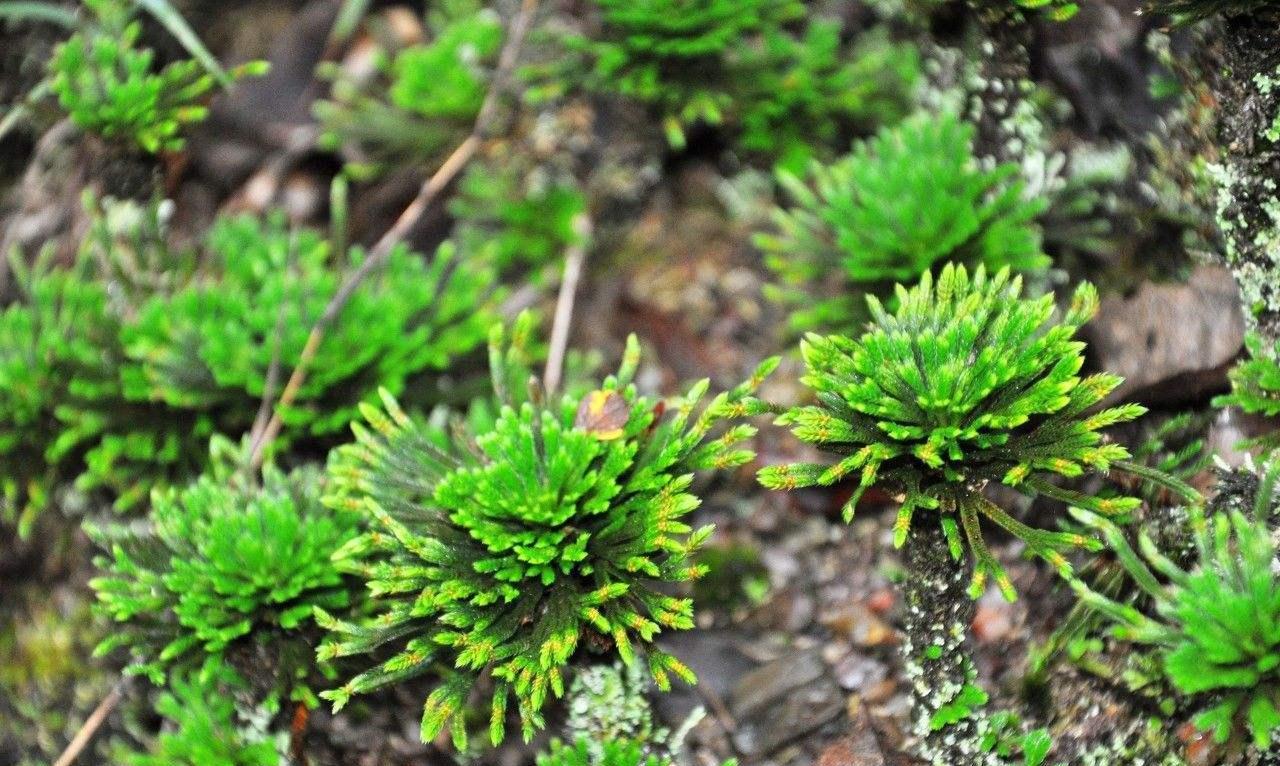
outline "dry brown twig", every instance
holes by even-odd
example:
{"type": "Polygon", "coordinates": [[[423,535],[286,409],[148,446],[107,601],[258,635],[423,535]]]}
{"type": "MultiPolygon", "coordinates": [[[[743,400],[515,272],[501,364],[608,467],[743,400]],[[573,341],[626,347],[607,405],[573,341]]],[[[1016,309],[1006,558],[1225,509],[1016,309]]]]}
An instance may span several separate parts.
{"type": "Polygon", "coordinates": [[[588,251],[592,225],[589,215],[583,212],[574,219],[573,226],[577,240],[566,250],[564,270],[557,301],[550,339],[550,345],[543,377],[544,387],[548,397],[556,391],[561,381],[577,289],[584,267],[588,251]]]}
{"type": "Polygon", "coordinates": [[[116,682],[112,689],[96,707],[82,725],[53,766],[70,766],[89,743],[96,732],[122,698],[126,681],[122,678],[116,682]]]}
{"type": "Polygon", "coordinates": [[[296,365],[274,409],[274,413],[262,432],[251,437],[251,443],[256,445],[251,455],[250,465],[255,469],[261,466],[265,450],[278,435],[282,425],[282,411],[294,401],[306,379],[309,365],[313,361],[326,332],[364,280],[387,260],[395,246],[403,242],[411,230],[444,190],[475,156],[488,132],[497,113],[501,95],[505,90],[540,0],[522,0],[521,7],[511,23],[492,82],[469,135],[453,151],[433,175],[424,182],[418,194],[371,250],[359,267],[351,273],[335,293],[312,328],[296,365]]]}

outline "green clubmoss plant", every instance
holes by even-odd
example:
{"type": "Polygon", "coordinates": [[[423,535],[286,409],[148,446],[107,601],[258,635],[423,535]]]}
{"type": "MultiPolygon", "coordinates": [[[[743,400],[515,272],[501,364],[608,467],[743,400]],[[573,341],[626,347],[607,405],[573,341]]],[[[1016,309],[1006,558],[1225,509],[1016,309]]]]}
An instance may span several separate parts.
{"type": "Polygon", "coordinates": [[[596,0],[604,25],[599,37],[571,37],[570,48],[588,56],[587,88],[617,94],[653,105],[662,120],[669,142],[678,148],[685,144],[685,128],[695,123],[721,124],[733,108],[734,64],[730,56],[758,36],[779,29],[783,23],[804,16],[804,5],[794,0],[596,0]]]}
{"type": "MultiPolygon", "coordinates": [[[[1273,417],[1280,413],[1280,340],[1268,345],[1258,332],[1246,333],[1245,342],[1248,358],[1239,362],[1229,373],[1232,392],[1213,398],[1214,407],[1234,406],[1249,414],[1273,417]]],[[[1273,444],[1280,435],[1273,434],[1261,437],[1258,441],[1264,444],[1273,444]]]]}
{"type": "Polygon", "coordinates": [[[671,673],[691,683],[694,675],[682,662],[653,644],[660,632],[693,627],[692,600],[671,593],[669,587],[698,577],[703,572],[690,558],[712,532],[709,526],[693,531],[685,519],[700,503],[690,489],[694,471],[742,465],[754,454],[735,445],[755,433],[749,425],[734,425],[714,439],[709,434],[718,421],[764,410],[751,392],[777,360],[766,363],[748,383],[714,398],[698,415],[694,410],[708,387],[704,380],[686,395],[665,403],[640,395],[632,381],[639,360],[637,341],[630,339],[620,371],[589,393],[544,403],[527,365],[532,319],[527,314],[517,321],[509,340],[499,326],[492,333],[490,355],[495,394],[502,405],[496,417],[472,419],[473,434],[460,427],[451,434],[406,416],[388,394],[382,408],[364,407],[367,424],[355,426],[357,442],[341,449],[330,473],[336,486],[329,503],[368,514],[371,530],[345,547],[335,558],[341,568],[366,579],[379,616],[362,625],[317,612],[333,637],[318,653],[322,659],[365,654],[390,643],[399,647],[393,656],[324,695],[340,710],[354,695],[427,672],[440,678],[426,702],[420,733],[428,742],[449,725],[459,747],[467,740],[464,711],[474,693],[486,699],[492,742],[503,740],[508,702],[514,698],[526,738],[542,725],[541,710],[549,697],[564,694],[564,673],[579,648],[614,653],[629,663],[644,660],[660,689],[669,687],[671,673]]]}
{"type": "Polygon", "coordinates": [[[449,203],[449,211],[455,219],[453,237],[463,258],[474,258],[503,270],[518,266],[535,269],[560,262],[566,249],[582,239],[576,228],[579,216],[586,212],[587,202],[582,190],[571,182],[553,178],[537,169],[526,174],[510,167],[478,162],[470,166],[460,181],[458,193],[449,203]]]}
{"type": "Polygon", "coordinates": [[[960,563],[967,545],[973,562],[968,594],[976,599],[993,580],[1007,599],[1015,598],[1013,583],[984,540],[982,519],[1004,529],[1065,575],[1072,571],[1063,551],[1100,546],[1084,534],[1032,528],[986,497],[987,484],[998,483],[1025,494],[1039,494],[1106,515],[1121,515],[1137,506],[1137,498],[1092,496],[1055,485],[1050,476],[1073,478],[1118,467],[1143,475],[1154,474],[1149,468],[1127,462],[1128,451],[1102,437],[1104,427],[1136,418],[1145,409],[1131,404],[1085,414],[1121,382],[1115,375],[1080,376],[1084,345],[1072,337],[1097,309],[1097,293],[1088,283],[1079,286],[1065,315],[1055,322],[1053,296],[1023,300],[1020,280],[1006,268],[990,276],[981,265],[971,275],[963,265],[946,264],[936,281],[927,271],[915,288],[897,287],[896,308],[890,313],[875,296],[868,297],[871,325],[859,338],[809,335],[802,345],[807,374],[801,380],[816,393],[817,403],[793,408],[778,418],[800,439],[836,456],[833,465],[807,463],[767,467],[760,472],[760,483],[774,489],[825,486],[853,477],[857,484],[843,512],[849,520],[863,492],[877,483],[892,492],[900,504],[893,530],[895,547],[906,545],[907,635],[903,648],[915,694],[917,728],[925,757],[933,764],[984,763],[979,741],[984,725],[974,711],[985,696],[975,685],[975,673],[963,645],[973,610],[962,594],[966,567],[960,563]]]}
{"type": "Polygon", "coordinates": [[[797,464],[763,468],[759,478],[766,487],[781,489],[833,484],[854,475],[859,482],[843,513],[848,520],[864,490],[879,482],[896,488],[903,496],[895,528],[894,545],[906,543],[916,510],[935,510],[956,557],[966,543],[975,561],[972,594],[980,595],[990,577],[1008,598],[1014,598],[1011,582],[985,546],[978,519],[986,518],[1025,541],[1031,551],[1067,572],[1062,550],[1089,544],[1083,536],[1030,529],[983,496],[984,485],[995,481],[1024,493],[1039,493],[1112,516],[1135,508],[1134,498],[1097,498],[1051,485],[1046,476],[1079,477],[1090,471],[1106,472],[1113,464],[1144,472],[1150,470],[1127,461],[1129,451],[1104,439],[1100,429],[1138,417],[1146,409],[1129,404],[1084,415],[1121,382],[1115,375],[1101,374],[1080,378],[1084,345],[1072,336],[1098,309],[1096,290],[1086,283],[1077,288],[1067,314],[1055,322],[1053,296],[1023,300],[1020,279],[1004,269],[990,276],[981,265],[971,277],[965,267],[947,263],[936,282],[927,271],[917,286],[897,289],[897,307],[891,314],[874,296],[867,298],[873,322],[861,338],[809,335],[801,345],[807,372],[802,381],[816,392],[819,403],[795,408],[778,419],[798,437],[840,457],[835,465],[797,464]]]}
{"type": "Polygon", "coordinates": [[[502,41],[503,29],[497,14],[462,3],[462,12],[435,13],[431,20],[432,37],[428,42],[396,48],[389,40],[374,58],[375,76],[356,79],[339,66],[322,67],[321,72],[333,82],[328,100],[316,101],[313,110],[322,127],[321,146],[342,152],[350,171],[360,176],[376,175],[409,160],[436,162],[467,134],[478,113],[488,87],[488,81],[502,41]]]}
{"type": "Polygon", "coordinates": [[[237,720],[235,695],[244,692],[248,684],[232,670],[221,663],[211,663],[208,667],[174,675],[155,703],[155,710],[167,723],[145,752],[122,750],[115,754],[116,762],[128,766],[278,766],[282,761],[274,741],[264,733],[252,731],[237,720]]]}
{"type": "Polygon", "coordinates": [[[758,52],[751,49],[743,55],[734,95],[736,122],[740,127],[739,145],[749,153],[775,158],[780,166],[801,173],[815,153],[824,156],[823,147],[834,146],[844,130],[896,123],[906,115],[921,73],[918,53],[913,45],[893,41],[880,28],[860,35],[852,49],[842,45],[840,23],[814,19],[800,36],[779,28],[767,31],[758,52]]]}
{"type": "MultiPolygon", "coordinates": [[[[247,216],[219,219],[208,234],[206,269],[193,275],[182,288],[146,299],[122,334],[132,364],[124,371],[126,392],[133,399],[163,402],[172,408],[218,412],[223,429],[248,429],[263,395],[273,357],[290,370],[301,354],[309,333],[346,274],[366,256],[359,246],[338,254],[329,240],[314,230],[289,230],[281,214],[261,219],[247,216]]],[[[413,374],[445,368],[451,360],[480,346],[487,328],[493,276],[478,257],[461,263],[452,244],[446,242],[430,260],[401,246],[352,297],[325,336],[305,384],[283,416],[285,425],[304,433],[325,434],[343,429],[356,414],[355,404],[382,386],[398,393],[413,374]]]]}
{"type": "MultiPolygon", "coordinates": [[[[183,488],[154,492],[148,527],[86,525],[91,536],[107,553],[94,561],[102,574],[91,582],[102,614],[117,625],[97,649],[100,654],[125,646],[131,655],[130,673],[141,673],[161,685],[173,666],[201,666],[207,658],[221,658],[236,641],[251,641],[263,646],[308,639],[300,631],[312,621],[314,607],[337,609],[348,605],[352,591],[330,557],[355,536],[357,518],[349,512],[331,510],[320,504],[321,475],[315,470],[299,470],[287,475],[272,467],[265,467],[260,487],[224,466],[183,488]]],[[[288,684],[307,671],[303,668],[280,668],[282,682],[288,684]]],[[[278,659],[293,655],[281,648],[278,659]]],[[[306,694],[302,687],[285,690],[306,694]]]]}
{"type": "Polygon", "coordinates": [[[208,439],[211,424],[201,418],[172,413],[150,403],[127,401],[120,372],[127,363],[120,338],[123,319],[112,303],[108,285],[96,279],[97,271],[83,253],[69,269],[52,266],[48,251],[29,267],[15,256],[10,265],[20,298],[0,311],[0,396],[0,485],[3,491],[1,516],[24,534],[56,489],[72,483],[85,493],[104,489],[119,509],[130,507],[142,499],[152,486],[176,479],[198,463],[199,441],[208,439]]]}
{"type": "MultiPolygon", "coordinates": [[[[123,141],[149,153],[180,150],[185,143],[181,133],[187,126],[202,121],[208,113],[204,104],[217,82],[196,60],[179,60],[158,69],[154,64],[155,52],[139,45],[141,23],[130,20],[131,8],[119,0],[85,0],[84,5],[94,16],[94,20],[55,49],[48,66],[50,89],[76,126],[111,139],[123,141]]],[[[237,69],[236,76],[262,73],[264,65],[256,63],[237,69]]]]}
{"type": "MultiPolygon", "coordinates": [[[[209,436],[245,433],[257,415],[274,361],[286,371],[301,356],[309,331],[344,277],[366,257],[364,251],[310,229],[290,229],[280,214],[218,218],[201,248],[172,248],[166,243],[165,203],[91,202],[89,228],[72,265],[53,266],[52,250],[29,264],[13,253],[11,271],[18,300],[0,310],[0,382],[7,394],[0,406],[0,518],[25,532],[52,494],[71,489],[126,511],[143,504],[151,489],[188,481],[207,464],[209,436]]],[[[431,259],[399,247],[348,302],[317,349],[315,368],[282,418],[287,429],[275,448],[320,445],[354,418],[358,401],[372,398],[380,385],[398,393],[408,382],[446,369],[452,361],[480,348],[500,294],[492,265],[499,254],[487,249],[462,256],[446,241],[431,259]]]]}
{"type": "MultiPolygon", "coordinates": [[[[1207,417],[1184,413],[1165,419],[1145,431],[1149,433],[1133,450],[1133,461],[1189,486],[1213,461],[1212,453],[1203,437],[1208,424],[1207,417]]],[[[1114,663],[1097,655],[1093,648],[1104,648],[1095,640],[1103,621],[1102,616],[1083,602],[1077,602],[1045,641],[1030,653],[1026,683],[1030,686],[1045,686],[1056,659],[1064,652],[1078,668],[1112,679],[1118,674],[1114,663]]],[[[1127,488],[1144,502],[1131,516],[1129,528],[1146,529],[1164,555],[1181,564],[1191,562],[1195,545],[1188,530],[1187,498],[1184,493],[1170,492],[1163,482],[1139,479],[1127,488]]],[[[1145,596],[1126,576],[1123,567],[1112,555],[1090,556],[1078,570],[1077,577],[1108,598],[1140,606],[1145,603],[1145,596]]],[[[1148,683],[1148,657],[1129,657],[1127,652],[1122,661],[1137,660],[1124,668],[1124,683],[1136,694],[1149,694],[1158,687],[1148,683]]],[[[1221,497],[1222,481],[1217,489],[1221,497]]]]}
{"type": "Polygon", "coordinates": [[[1073,583],[1083,602],[1101,612],[1112,624],[1115,637],[1155,649],[1170,684],[1202,711],[1195,717],[1196,726],[1212,732],[1215,741],[1240,743],[1246,736],[1259,748],[1269,748],[1280,725],[1280,577],[1276,570],[1277,547],[1271,529],[1275,485],[1280,473],[1273,464],[1267,466],[1258,487],[1252,514],[1233,509],[1206,516],[1202,507],[1192,506],[1190,519],[1197,559],[1192,566],[1182,566],[1165,556],[1145,530],[1138,533],[1136,551],[1116,523],[1083,509],[1072,509],[1077,518],[1100,532],[1135,586],[1149,599],[1150,607],[1143,608],[1111,599],[1077,581],[1073,583]]]}
{"type": "Polygon", "coordinates": [[[777,179],[793,200],[792,206],[773,211],[774,232],[762,232],[755,238],[777,280],[772,294],[794,309],[790,321],[797,330],[850,329],[866,315],[861,306],[865,294],[888,295],[894,281],[908,281],[946,261],[1026,272],[1040,271],[1049,263],[1040,246],[1040,232],[1034,221],[1044,205],[1024,197],[1016,166],[1008,164],[986,171],[972,155],[973,128],[950,114],[930,115],[922,113],[855,145],[851,153],[829,165],[813,164],[807,181],[783,169],[777,179]]]}

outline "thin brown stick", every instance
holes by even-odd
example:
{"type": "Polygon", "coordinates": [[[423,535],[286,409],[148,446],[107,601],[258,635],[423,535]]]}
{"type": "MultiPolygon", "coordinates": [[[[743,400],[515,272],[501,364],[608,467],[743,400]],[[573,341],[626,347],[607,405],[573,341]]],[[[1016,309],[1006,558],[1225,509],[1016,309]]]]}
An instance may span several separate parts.
{"type": "Polygon", "coordinates": [[[722,697],[706,684],[695,684],[694,688],[707,705],[717,722],[725,732],[732,735],[738,730],[738,723],[725,703],[722,697]]]}
{"type": "Polygon", "coordinates": [[[264,439],[266,435],[266,428],[272,413],[272,404],[280,381],[282,365],[282,339],[285,311],[285,305],[283,301],[279,308],[273,332],[272,354],[264,383],[264,388],[258,412],[250,432],[251,436],[250,460],[246,467],[251,475],[260,465],[264,439]]]}
{"type": "Polygon", "coordinates": [[[73,737],[63,752],[55,762],[53,766],[70,766],[79,756],[90,742],[122,697],[125,684],[124,679],[120,679],[92,712],[73,737]]]}
{"type": "Polygon", "coordinates": [[[550,345],[543,377],[544,388],[549,398],[557,389],[561,381],[578,284],[581,278],[587,254],[592,226],[589,216],[584,212],[575,218],[573,226],[577,239],[566,251],[564,270],[557,301],[550,339],[550,345]]]}
{"type": "Polygon", "coordinates": [[[281,411],[294,401],[306,379],[308,370],[330,325],[335,321],[360,285],[373,271],[383,265],[395,247],[402,242],[440,194],[475,156],[488,132],[499,105],[501,94],[506,87],[540,0],[522,0],[521,8],[511,23],[508,36],[500,55],[492,84],[482,104],[470,134],[449,156],[440,167],[422,186],[418,194],[371,250],[360,266],[347,277],[326,306],[324,311],[311,330],[302,352],[258,444],[251,458],[251,467],[260,467],[267,446],[277,437],[282,426],[281,411]]]}

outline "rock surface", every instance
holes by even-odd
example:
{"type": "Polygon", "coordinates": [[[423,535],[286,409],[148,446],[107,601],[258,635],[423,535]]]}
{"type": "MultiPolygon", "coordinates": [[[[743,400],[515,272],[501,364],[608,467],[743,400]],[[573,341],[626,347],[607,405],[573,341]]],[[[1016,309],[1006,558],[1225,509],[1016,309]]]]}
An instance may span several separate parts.
{"type": "Polygon", "coordinates": [[[1235,281],[1225,268],[1214,266],[1198,266],[1185,284],[1145,284],[1131,297],[1109,296],[1103,300],[1098,316],[1082,330],[1095,366],[1125,377],[1125,382],[1112,393],[1109,402],[1133,399],[1159,404],[1178,405],[1227,387],[1226,372],[1242,347],[1244,328],[1235,281]]]}

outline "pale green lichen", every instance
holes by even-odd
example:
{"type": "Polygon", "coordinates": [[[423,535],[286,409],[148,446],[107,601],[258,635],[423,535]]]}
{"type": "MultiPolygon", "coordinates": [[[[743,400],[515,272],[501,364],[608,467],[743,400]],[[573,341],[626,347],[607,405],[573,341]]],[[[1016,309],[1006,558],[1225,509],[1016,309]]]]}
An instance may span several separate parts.
{"type": "MultiPolygon", "coordinates": [[[[1254,75],[1253,82],[1263,97],[1269,97],[1280,88],[1280,66],[1272,74],[1258,73],[1254,75]]],[[[1278,108],[1273,116],[1270,124],[1261,130],[1261,135],[1269,141],[1274,142],[1280,141],[1280,108],[1278,108]]]]}
{"type": "Polygon", "coordinates": [[[604,742],[626,739],[650,741],[658,732],[653,721],[653,714],[646,695],[651,685],[640,662],[627,665],[597,665],[584,669],[575,676],[569,691],[568,715],[565,724],[566,739],[571,742],[587,739],[595,756],[604,742]]]}
{"type": "Polygon", "coordinates": [[[1280,199],[1275,194],[1277,187],[1274,179],[1246,174],[1233,161],[1209,164],[1207,170],[1216,187],[1215,206],[1216,223],[1223,238],[1224,255],[1239,284],[1246,322],[1252,330],[1259,314],[1280,312],[1280,297],[1275,288],[1280,281],[1280,199]],[[1240,202],[1246,196],[1262,196],[1257,205],[1265,217],[1264,221],[1249,221],[1240,202]]]}

